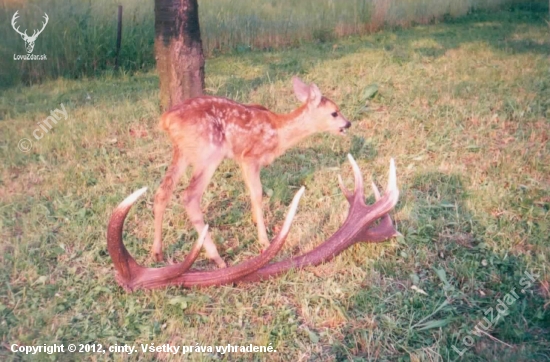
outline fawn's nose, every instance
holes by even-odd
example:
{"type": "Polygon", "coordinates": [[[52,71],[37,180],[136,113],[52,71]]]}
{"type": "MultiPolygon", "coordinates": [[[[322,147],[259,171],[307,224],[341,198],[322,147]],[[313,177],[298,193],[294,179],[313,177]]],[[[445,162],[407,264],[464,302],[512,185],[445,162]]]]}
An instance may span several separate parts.
{"type": "Polygon", "coordinates": [[[346,123],[344,127],[343,128],[347,129],[351,127],[351,122],[347,121],[346,122],[346,123]]]}

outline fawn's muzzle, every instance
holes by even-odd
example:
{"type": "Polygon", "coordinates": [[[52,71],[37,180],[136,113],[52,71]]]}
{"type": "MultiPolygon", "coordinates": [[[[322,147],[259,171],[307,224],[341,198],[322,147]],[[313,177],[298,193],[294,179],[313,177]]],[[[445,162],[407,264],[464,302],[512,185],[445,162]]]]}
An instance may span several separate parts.
{"type": "Polygon", "coordinates": [[[340,129],[340,134],[344,134],[346,133],[346,129],[350,128],[351,127],[351,123],[348,121],[346,121],[346,124],[342,127],[340,129]]]}

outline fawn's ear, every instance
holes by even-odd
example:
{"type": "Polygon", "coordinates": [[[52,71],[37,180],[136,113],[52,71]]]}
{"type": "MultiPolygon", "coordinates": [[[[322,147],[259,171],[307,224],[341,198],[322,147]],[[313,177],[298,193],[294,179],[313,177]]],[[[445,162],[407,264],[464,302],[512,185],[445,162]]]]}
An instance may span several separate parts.
{"type": "Polygon", "coordinates": [[[293,77],[292,79],[293,87],[295,95],[300,102],[304,103],[308,100],[310,93],[310,87],[297,77],[293,77]]]}
{"type": "Polygon", "coordinates": [[[309,101],[312,106],[317,107],[318,107],[320,103],[322,98],[322,94],[316,84],[312,83],[309,87],[309,101]]]}

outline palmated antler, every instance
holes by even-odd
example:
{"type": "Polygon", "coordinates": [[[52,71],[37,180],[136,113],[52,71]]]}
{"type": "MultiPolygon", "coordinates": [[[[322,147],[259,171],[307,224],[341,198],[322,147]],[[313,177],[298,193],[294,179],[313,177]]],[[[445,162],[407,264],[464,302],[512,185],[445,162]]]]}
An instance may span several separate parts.
{"type": "Polygon", "coordinates": [[[355,185],[353,193],[346,189],[340,175],[338,176],[340,188],[344,194],[350,206],[347,217],[343,224],[334,234],[321,244],[312,250],[302,255],[267,265],[239,280],[239,282],[252,282],[266,279],[280,274],[292,268],[298,269],[318,265],[331,260],[337,255],[357,242],[365,242],[370,243],[381,242],[401,234],[393,226],[389,213],[397,204],[399,193],[396,182],[396,171],[394,162],[391,158],[388,183],[386,191],[383,197],[374,183],[371,184],[376,200],[374,205],[366,205],[364,200],[363,179],[360,169],[352,156],[348,153],[348,159],[352,166],[355,181],[355,185]],[[372,226],[379,219],[378,225],[372,226]]]}
{"type": "Polygon", "coordinates": [[[374,205],[366,205],[364,201],[363,180],[360,170],[352,156],[348,155],[355,176],[355,188],[353,193],[347,190],[339,176],[339,184],[350,205],[349,213],[343,225],[327,240],[306,254],[272,264],[266,265],[282,247],[287,236],[300,199],[304,191],[303,186],[294,197],[282,228],[269,247],[260,255],[241,264],[227,268],[210,271],[197,271],[189,269],[197,257],[207,232],[207,226],[201,233],[190,253],[182,263],[160,268],[146,268],[138,265],[123,244],[122,235],[124,221],[131,207],[146,189],[138,190],[128,197],[114,210],[109,222],[107,235],[108,249],[115,266],[118,282],[125,290],[148,289],[174,285],[187,287],[220,285],[236,282],[254,282],[278,275],[292,268],[303,268],[307,266],[317,265],[330,260],[347,248],[358,242],[380,242],[399,234],[393,226],[388,214],[398,202],[399,193],[396,183],[396,172],[393,159],[391,160],[388,186],[383,197],[373,183],[372,185],[376,200],[374,205]],[[372,226],[379,219],[378,225],[372,226]]]}

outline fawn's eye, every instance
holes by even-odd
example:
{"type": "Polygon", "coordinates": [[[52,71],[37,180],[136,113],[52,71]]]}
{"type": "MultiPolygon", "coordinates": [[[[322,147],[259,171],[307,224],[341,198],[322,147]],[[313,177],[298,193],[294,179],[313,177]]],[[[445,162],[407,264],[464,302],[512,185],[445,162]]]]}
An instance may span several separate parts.
{"type": "Polygon", "coordinates": [[[338,115],[338,113],[337,112],[333,112],[332,114],[331,112],[332,117],[336,118],[338,115]]]}

